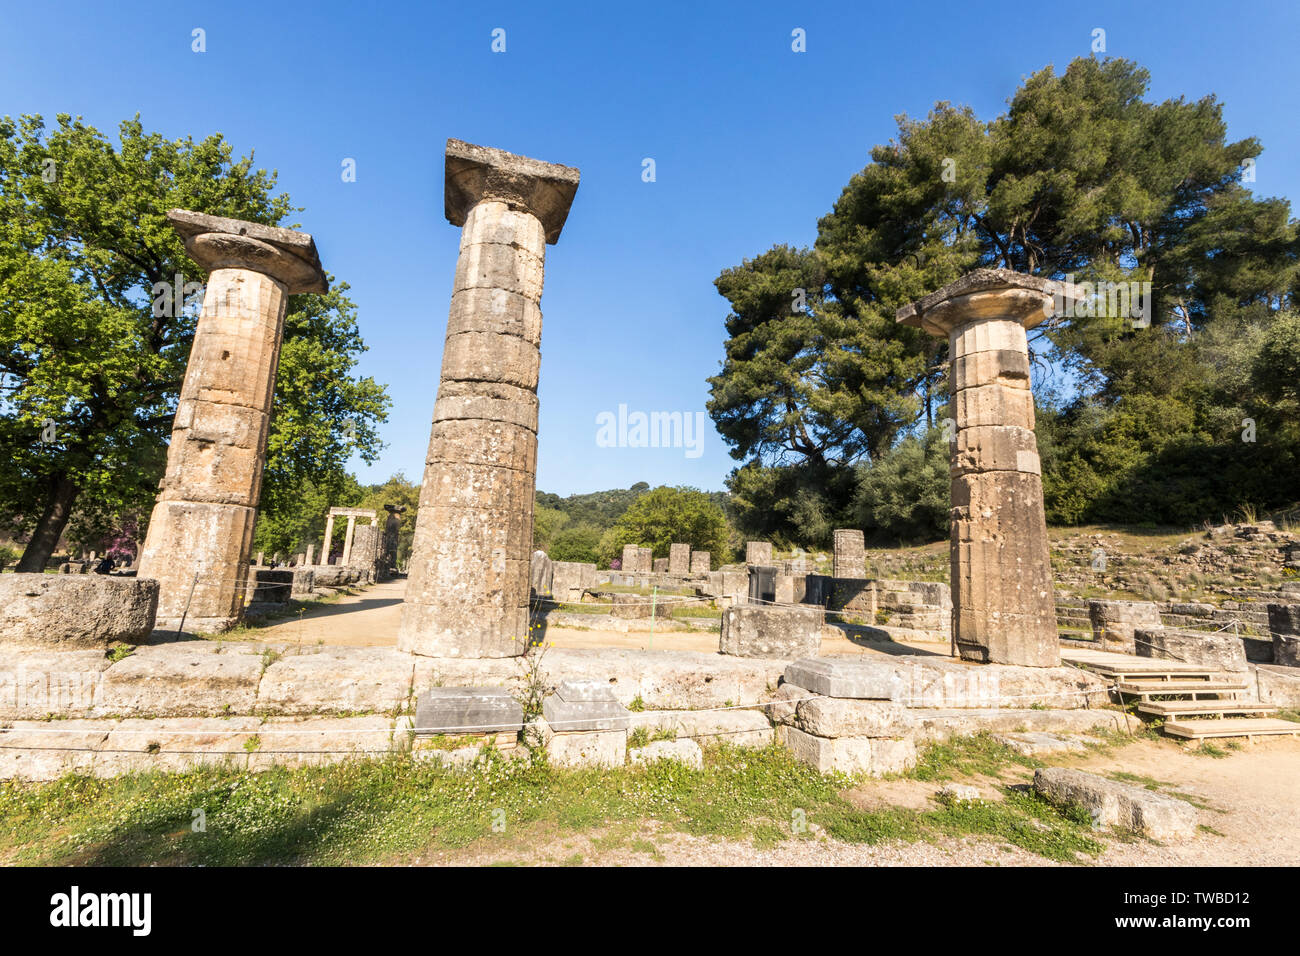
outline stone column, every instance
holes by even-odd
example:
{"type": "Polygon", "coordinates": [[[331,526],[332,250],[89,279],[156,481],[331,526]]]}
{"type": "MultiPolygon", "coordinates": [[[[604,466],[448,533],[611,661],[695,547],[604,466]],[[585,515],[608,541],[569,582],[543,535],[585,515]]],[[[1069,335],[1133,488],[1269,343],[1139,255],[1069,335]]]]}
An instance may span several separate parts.
{"type": "Polygon", "coordinates": [[[856,529],[836,529],[833,534],[833,558],[832,577],[839,579],[866,579],[864,532],[856,529]]]}
{"type": "Polygon", "coordinates": [[[672,543],[670,547],[668,562],[668,573],[675,575],[686,575],[690,573],[691,553],[691,547],[689,543],[672,543]]]}
{"type": "Polygon", "coordinates": [[[1036,440],[1026,332],[1052,314],[1054,298],[1078,298],[1076,287],[1005,270],[980,269],[898,311],[897,321],[948,337],[953,415],[956,427],[951,455],[951,577],[955,646],[964,660],[1037,666],[1060,664],[1053,587],[1036,440]]]}
{"type": "Polygon", "coordinates": [[[328,291],[312,237],[304,233],[181,210],[171,210],[167,218],[184,240],[188,255],[210,273],[177,408],[165,472],[140,560],[139,577],[159,580],[158,628],[175,627],[189,603],[186,626],[205,631],[221,630],[237,622],[243,612],[254,523],[259,500],[271,408],[288,294],[328,291]]]}
{"type": "Polygon", "coordinates": [[[321,560],[322,565],[329,565],[331,560],[334,518],[333,514],[328,514],[326,522],[321,560]]]}
{"type": "Polygon", "coordinates": [[[344,566],[348,566],[350,562],[356,527],[356,515],[348,515],[345,536],[344,548],[341,563],[344,566]]]}
{"type": "Polygon", "coordinates": [[[448,221],[463,226],[436,402],[398,639],[399,649],[433,657],[508,657],[523,654],[528,646],[529,566],[536,470],[541,313],[545,244],[557,242],[579,182],[578,170],[449,139],[446,150],[445,203],[448,221]]]}

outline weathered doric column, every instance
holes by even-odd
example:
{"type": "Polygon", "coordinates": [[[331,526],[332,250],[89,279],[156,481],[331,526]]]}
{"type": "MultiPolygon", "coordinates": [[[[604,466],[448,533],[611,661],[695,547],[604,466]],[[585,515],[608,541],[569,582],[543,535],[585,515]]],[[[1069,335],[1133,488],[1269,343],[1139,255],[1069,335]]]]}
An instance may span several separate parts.
{"type": "Polygon", "coordinates": [[[451,224],[463,226],[437,396],[398,639],[399,649],[434,657],[508,657],[523,654],[529,643],[529,570],[536,468],[541,315],[545,244],[557,242],[579,182],[578,170],[449,139],[446,150],[445,213],[451,224]]]}
{"type": "Polygon", "coordinates": [[[897,321],[948,337],[953,416],[956,424],[951,463],[951,575],[955,643],[960,656],[966,660],[1038,666],[1059,664],[1059,648],[1030,379],[1026,329],[1036,326],[1052,311],[1053,295],[1074,297],[1074,287],[1006,270],[980,269],[898,311],[897,321]]]}
{"type": "Polygon", "coordinates": [[[328,291],[312,236],[284,229],[174,209],[167,218],[183,238],[189,256],[210,273],[176,413],[161,492],[151,518],[137,576],[160,581],[157,627],[174,627],[189,606],[185,625],[196,630],[220,630],[238,621],[245,603],[249,555],[260,492],[272,401],[288,294],[328,291]]]}

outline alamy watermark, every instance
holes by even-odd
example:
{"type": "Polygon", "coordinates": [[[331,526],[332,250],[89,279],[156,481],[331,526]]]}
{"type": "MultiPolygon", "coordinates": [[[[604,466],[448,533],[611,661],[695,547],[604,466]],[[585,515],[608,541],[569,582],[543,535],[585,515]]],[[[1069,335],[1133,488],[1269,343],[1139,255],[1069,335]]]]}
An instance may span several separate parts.
{"type": "Polygon", "coordinates": [[[617,412],[603,411],[598,413],[595,420],[597,426],[596,445],[602,448],[683,448],[687,459],[701,458],[707,418],[703,411],[655,411],[651,412],[635,411],[629,412],[626,404],[619,403],[617,412]]]}
{"type": "Polygon", "coordinates": [[[1067,299],[1060,287],[1053,294],[1052,301],[1043,303],[1043,311],[1046,317],[1067,318],[1130,318],[1134,328],[1150,328],[1152,309],[1152,283],[1148,281],[1115,282],[1109,281],[1075,283],[1073,275],[1066,275],[1063,284],[1076,286],[1080,298],[1067,299]]]}

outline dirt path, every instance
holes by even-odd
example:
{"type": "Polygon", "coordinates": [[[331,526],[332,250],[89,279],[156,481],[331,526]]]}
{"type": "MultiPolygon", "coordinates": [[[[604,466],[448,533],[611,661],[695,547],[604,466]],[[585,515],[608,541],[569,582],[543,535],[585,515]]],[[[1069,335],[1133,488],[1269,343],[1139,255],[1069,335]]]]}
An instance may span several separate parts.
{"type": "MultiPolygon", "coordinates": [[[[258,630],[257,639],[274,643],[311,644],[368,647],[395,646],[406,580],[398,579],[368,587],[361,593],[343,596],[333,603],[315,605],[298,617],[273,623],[258,630]]],[[[544,638],[559,648],[604,648],[717,652],[719,638],[716,632],[700,631],[659,630],[652,634],[647,630],[622,631],[607,629],[549,625],[544,638]]],[[[823,639],[820,654],[851,654],[862,651],[862,645],[843,637],[823,639]]],[[[947,644],[918,643],[914,649],[947,654],[947,644]]],[[[891,645],[878,643],[870,645],[875,649],[888,651],[891,645]]]]}

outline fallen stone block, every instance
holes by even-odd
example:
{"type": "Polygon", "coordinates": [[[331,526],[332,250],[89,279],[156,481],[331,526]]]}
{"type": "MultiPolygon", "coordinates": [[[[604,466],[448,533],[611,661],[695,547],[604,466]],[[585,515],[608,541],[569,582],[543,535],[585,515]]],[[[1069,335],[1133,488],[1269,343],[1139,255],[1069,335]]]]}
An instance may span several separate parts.
{"type": "Polygon", "coordinates": [[[104,647],[115,641],[134,643],[147,637],[153,628],[158,604],[159,584],[156,580],[102,575],[48,575],[40,573],[0,574],[0,644],[23,647],[52,647],[63,649],[104,647]]]}
{"type": "Polygon", "coordinates": [[[819,609],[755,605],[736,605],[723,611],[719,647],[720,653],[743,657],[790,660],[816,655],[820,648],[823,614],[819,609]]]}
{"type": "Polygon", "coordinates": [[[865,738],[857,737],[825,738],[810,734],[791,726],[781,725],[776,730],[776,739],[789,749],[794,757],[823,773],[838,772],[850,775],[865,774],[875,777],[902,772],[915,766],[917,759],[915,744],[911,738],[865,738]]]}
{"type": "Polygon", "coordinates": [[[786,668],[784,673],[785,681],[806,688],[811,692],[831,697],[858,699],[897,700],[903,698],[905,681],[901,673],[889,662],[852,659],[822,658],[805,658],[796,661],[786,668]]]}
{"type": "Polygon", "coordinates": [[[1102,646],[1131,653],[1134,647],[1134,638],[1137,629],[1158,629],[1162,627],[1158,606],[1151,602],[1112,601],[1107,600],[1091,600],[1087,603],[1094,637],[1102,646]]]}
{"type": "Polygon", "coordinates": [[[972,803],[980,801],[981,796],[977,787],[970,785],[955,783],[947,783],[936,792],[936,796],[941,802],[956,803],[972,803]]]}
{"type": "Polygon", "coordinates": [[[767,717],[773,724],[788,723],[794,717],[799,701],[812,697],[812,692],[795,684],[786,681],[781,684],[773,694],[770,702],[765,705],[764,710],[767,717]]]}
{"type": "Polygon", "coordinates": [[[636,764],[646,764],[666,760],[678,762],[693,769],[703,769],[703,753],[700,747],[695,741],[686,739],[678,740],[662,740],[654,741],[643,747],[635,748],[628,751],[629,762],[636,764]]]}
{"type": "Polygon", "coordinates": [[[1110,780],[1082,771],[1064,768],[1043,768],[1035,771],[1034,789],[1054,804],[1080,806],[1090,813],[1096,825],[1114,827],[1136,833],[1158,841],[1170,841],[1190,838],[1197,833],[1198,817],[1196,809],[1187,802],[1140,787],[1110,780]]]}

